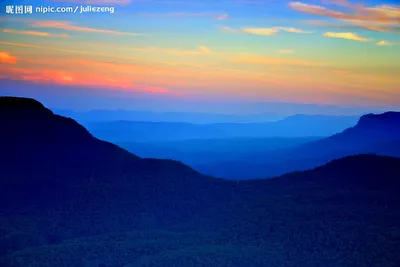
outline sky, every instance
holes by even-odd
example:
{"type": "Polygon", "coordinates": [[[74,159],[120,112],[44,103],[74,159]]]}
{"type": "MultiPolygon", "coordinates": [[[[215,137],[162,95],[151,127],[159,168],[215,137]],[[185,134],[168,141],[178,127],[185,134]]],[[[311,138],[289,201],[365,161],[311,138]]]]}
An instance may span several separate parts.
{"type": "Polygon", "coordinates": [[[374,0],[361,2],[342,0],[307,0],[303,2],[279,0],[49,0],[5,0],[0,3],[0,93],[36,97],[46,100],[49,105],[65,108],[134,108],[141,104],[140,109],[167,109],[177,111],[196,106],[196,111],[209,111],[211,103],[221,111],[230,104],[231,112],[247,112],[251,106],[259,107],[261,103],[287,103],[330,106],[394,109],[400,108],[400,0],[374,0]],[[41,8],[70,8],[71,12],[39,12],[41,8]],[[89,6],[94,10],[102,6],[103,12],[80,12],[89,6]],[[16,14],[19,6],[23,6],[25,14],[16,14]],[[24,8],[32,6],[31,14],[24,8]]]}

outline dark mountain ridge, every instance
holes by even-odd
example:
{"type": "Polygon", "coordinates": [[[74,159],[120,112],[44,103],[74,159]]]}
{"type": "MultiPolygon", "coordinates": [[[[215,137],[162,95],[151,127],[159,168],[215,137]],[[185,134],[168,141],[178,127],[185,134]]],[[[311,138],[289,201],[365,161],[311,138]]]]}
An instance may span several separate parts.
{"type": "Polygon", "coordinates": [[[342,132],[322,140],[316,141],[320,145],[330,142],[338,143],[334,145],[349,145],[351,149],[363,148],[369,146],[381,143],[384,141],[400,140],[400,112],[387,112],[382,114],[369,114],[361,117],[356,125],[342,132]]]}
{"type": "MultiPolygon", "coordinates": [[[[293,267],[323,266],[328,267],[345,267],[368,266],[394,267],[400,260],[398,253],[400,232],[399,195],[400,159],[366,155],[354,156],[338,160],[313,170],[289,174],[269,180],[229,181],[207,177],[176,161],[138,158],[118,147],[91,137],[74,122],[49,113],[35,103],[30,103],[42,112],[31,121],[23,111],[15,116],[10,113],[0,115],[1,128],[8,128],[6,133],[0,132],[1,145],[7,148],[0,151],[0,203],[8,203],[0,206],[0,266],[28,267],[67,266],[85,267],[204,266],[293,267]]],[[[19,107],[33,113],[32,109],[26,108],[18,102],[19,107]]],[[[1,99],[0,103],[10,99],[1,99]]]]}
{"type": "Polygon", "coordinates": [[[62,149],[63,153],[56,153],[52,156],[64,156],[65,160],[69,160],[81,158],[88,162],[100,160],[102,156],[95,150],[111,153],[110,158],[114,156],[119,159],[126,157],[131,160],[139,158],[113,144],[96,139],[82,126],[72,119],[53,114],[50,110],[45,108],[42,104],[32,99],[9,97],[0,97],[0,120],[1,130],[0,143],[2,147],[2,156],[1,160],[11,162],[21,157],[35,161],[40,161],[42,156],[48,156],[47,160],[51,160],[51,154],[45,154],[51,150],[62,149]]]}
{"type": "Polygon", "coordinates": [[[363,154],[375,154],[391,156],[400,156],[400,112],[388,112],[381,114],[370,114],[362,116],[356,125],[334,135],[291,148],[265,152],[266,153],[255,153],[247,155],[246,159],[235,162],[223,162],[207,165],[195,166],[195,169],[210,175],[232,179],[257,178],[276,176],[289,172],[313,168],[336,159],[352,155],[363,154]],[[245,169],[250,171],[243,171],[241,166],[246,166],[245,169]],[[228,169],[227,166],[234,166],[228,169]]]}

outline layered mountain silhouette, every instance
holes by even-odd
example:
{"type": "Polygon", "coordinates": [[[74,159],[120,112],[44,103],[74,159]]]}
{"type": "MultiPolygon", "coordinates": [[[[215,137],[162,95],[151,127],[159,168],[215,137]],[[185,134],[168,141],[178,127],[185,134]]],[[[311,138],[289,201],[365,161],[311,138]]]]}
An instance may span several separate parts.
{"type": "Polygon", "coordinates": [[[288,174],[278,178],[246,181],[229,181],[205,176],[181,163],[169,160],[141,159],[114,145],[94,138],[81,126],[74,121],[54,114],[34,100],[19,98],[0,98],[1,149],[0,154],[0,201],[7,204],[0,207],[0,266],[76,266],[80,267],[161,266],[301,266],[395,266],[400,262],[398,241],[400,230],[399,195],[400,159],[373,155],[360,155],[339,159],[312,170],[288,174]]]}
{"type": "Polygon", "coordinates": [[[233,162],[222,162],[208,165],[194,166],[201,172],[216,176],[237,179],[250,178],[248,177],[259,178],[280,175],[288,172],[313,168],[332,160],[347,156],[361,154],[374,154],[390,156],[396,156],[400,155],[400,112],[388,112],[381,114],[370,114],[362,116],[356,125],[330,137],[324,138],[291,148],[272,151],[265,153],[255,153],[246,155],[241,161],[233,162]]]}
{"type": "Polygon", "coordinates": [[[260,138],[283,137],[298,137],[329,136],[352,126],[357,123],[358,117],[354,116],[305,115],[294,115],[281,120],[271,122],[251,123],[224,123],[196,124],[181,122],[163,122],[141,121],[113,121],[87,122],[84,124],[89,131],[99,138],[115,143],[142,142],[177,141],[196,139],[224,139],[245,137],[260,138]]]}

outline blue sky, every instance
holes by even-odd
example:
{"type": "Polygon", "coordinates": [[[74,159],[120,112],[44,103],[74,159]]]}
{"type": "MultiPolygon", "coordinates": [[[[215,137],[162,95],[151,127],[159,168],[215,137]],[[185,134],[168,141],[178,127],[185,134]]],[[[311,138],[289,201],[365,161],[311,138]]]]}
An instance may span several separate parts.
{"type": "MultiPolygon", "coordinates": [[[[44,1],[6,0],[1,3],[0,24],[0,54],[2,73],[1,79],[13,80],[26,84],[25,88],[38,84],[47,88],[54,87],[47,94],[56,96],[66,93],[77,98],[84,98],[89,108],[100,96],[103,89],[115,94],[120,92],[131,97],[133,106],[138,94],[145,94],[156,102],[162,98],[166,104],[172,98],[189,107],[191,102],[276,102],[326,105],[395,108],[400,106],[399,78],[400,68],[400,10],[397,1],[365,1],[361,3],[343,0],[278,1],[268,0],[195,1],[141,0],[87,0],[83,1],[53,0],[44,1]],[[62,7],[86,6],[88,2],[92,7],[113,7],[115,12],[73,14],[69,13],[38,13],[22,15],[5,13],[7,5],[24,5],[62,7]],[[90,94],[83,94],[83,89],[90,89],[90,94]]],[[[148,108],[152,109],[160,104],[152,105],[150,100],[148,108]]],[[[243,112],[239,105],[237,112],[243,112]]]]}

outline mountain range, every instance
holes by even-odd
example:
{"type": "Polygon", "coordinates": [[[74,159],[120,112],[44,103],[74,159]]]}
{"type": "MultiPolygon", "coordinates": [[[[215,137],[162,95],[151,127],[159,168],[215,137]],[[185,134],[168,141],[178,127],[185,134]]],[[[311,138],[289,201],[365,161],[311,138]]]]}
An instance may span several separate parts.
{"type": "Polygon", "coordinates": [[[390,156],[400,156],[400,112],[388,112],[381,114],[368,114],[361,117],[356,125],[332,136],[302,144],[293,147],[258,153],[249,153],[245,155],[238,161],[229,161],[217,162],[213,164],[193,166],[196,169],[204,173],[216,176],[234,179],[242,179],[251,177],[256,178],[262,178],[268,176],[272,176],[281,175],[288,172],[309,169],[328,162],[332,160],[347,156],[361,154],[376,154],[390,156]]]}
{"type": "Polygon", "coordinates": [[[101,139],[116,143],[143,142],[166,142],[199,139],[211,139],[254,138],[275,138],[277,137],[288,138],[329,136],[357,124],[358,116],[305,115],[295,115],[280,120],[271,122],[249,123],[225,123],[197,124],[182,122],[123,121],[119,120],[113,121],[84,122],[83,125],[95,136],[101,139]]]}
{"type": "MultiPolygon", "coordinates": [[[[367,266],[396,267],[400,262],[400,213],[398,208],[400,203],[400,158],[364,154],[341,158],[310,170],[291,173],[271,179],[232,181],[206,176],[177,161],[140,158],[115,145],[95,138],[83,127],[71,119],[56,115],[33,99],[2,97],[0,101],[0,199],[5,205],[0,205],[0,266],[73,266],[84,267],[189,266],[295,266],[299,267],[318,266],[367,266]]],[[[387,120],[392,121],[396,115],[389,113],[382,117],[370,116],[361,119],[357,126],[343,133],[351,137],[353,132],[369,129],[371,123],[379,124],[381,130],[396,131],[398,126],[384,126],[387,120]]],[[[327,150],[345,139],[339,135],[325,141],[315,141],[314,145],[328,144],[327,150]]],[[[353,142],[363,148],[365,143],[355,136],[353,142]]],[[[381,131],[374,128],[370,136],[381,137],[381,131]]],[[[395,137],[395,133],[385,133],[388,141],[395,137]]],[[[309,143],[300,148],[305,152],[309,143]]]]}
{"type": "Polygon", "coordinates": [[[110,122],[110,128],[105,127],[105,123],[100,123],[100,128],[89,127],[94,133],[109,141],[114,141],[123,148],[142,157],[178,160],[205,174],[231,179],[242,179],[271,177],[281,175],[289,172],[309,169],[339,158],[352,155],[373,153],[381,155],[394,156],[400,156],[400,135],[399,124],[400,112],[388,112],[381,114],[368,114],[360,117],[352,124],[353,117],[311,116],[292,116],[281,121],[258,124],[224,124],[198,125],[183,123],[123,122],[110,122]],[[307,136],[311,134],[322,134],[320,136],[307,136]],[[290,132],[282,137],[282,132],[290,132]],[[321,136],[328,133],[334,133],[328,136],[321,136]],[[198,139],[189,139],[194,136],[198,139]]]}
{"type": "Polygon", "coordinates": [[[52,109],[54,113],[73,118],[79,122],[84,124],[92,122],[106,122],[123,120],[124,121],[142,121],[165,122],[182,122],[196,124],[230,123],[253,123],[280,120],[283,117],[272,113],[248,114],[231,114],[211,113],[189,112],[157,112],[133,110],[101,110],[79,111],[56,109],[52,109]]]}

